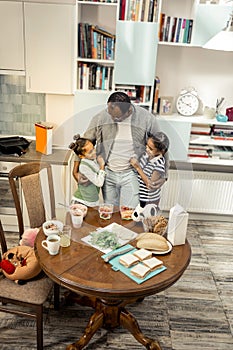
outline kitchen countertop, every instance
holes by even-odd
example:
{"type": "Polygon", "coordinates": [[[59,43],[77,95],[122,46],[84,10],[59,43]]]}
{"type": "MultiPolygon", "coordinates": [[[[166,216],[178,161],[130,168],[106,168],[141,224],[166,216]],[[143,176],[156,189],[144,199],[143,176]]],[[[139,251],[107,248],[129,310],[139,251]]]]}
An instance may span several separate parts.
{"type": "Polygon", "coordinates": [[[72,151],[68,149],[63,149],[55,148],[54,147],[51,155],[45,155],[40,153],[35,150],[35,141],[32,141],[27,150],[26,149],[26,153],[18,157],[17,156],[7,155],[0,154],[0,161],[11,162],[19,163],[34,162],[42,161],[45,162],[49,162],[50,164],[59,165],[68,165],[68,163],[70,159],[72,151]]]}

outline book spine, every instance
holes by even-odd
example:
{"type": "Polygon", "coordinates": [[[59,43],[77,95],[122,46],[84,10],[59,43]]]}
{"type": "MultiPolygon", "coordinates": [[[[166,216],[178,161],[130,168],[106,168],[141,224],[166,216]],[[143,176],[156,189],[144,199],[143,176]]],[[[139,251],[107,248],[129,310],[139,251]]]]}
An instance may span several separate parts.
{"type": "Polygon", "coordinates": [[[170,25],[171,17],[169,16],[167,16],[166,24],[164,37],[164,41],[168,42],[166,41],[168,41],[168,37],[170,25]]]}
{"type": "Polygon", "coordinates": [[[152,110],[154,114],[158,113],[158,109],[159,95],[160,85],[160,81],[159,77],[156,77],[156,78],[154,82],[154,93],[152,105],[152,110]]]}
{"type": "Polygon", "coordinates": [[[179,43],[183,43],[185,29],[186,23],[186,19],[184,18],[183,17],[182,21],[180,33],[179,39],[179,43]]]}
{"type": "Polygon", "coordinates": [[[178,21],[177,17],[174,17],[173,20],[172,28],[170,41],[173,42],[175,41],[175,34],[177,23],[177,19],[178,21]]]}
{"type": "Polygon", "coordinates": [[[149,9],[150,4],[150,0],[146,0],[145,7],[145,9],[143,21],[146,22],[148,21],[149,9]]]}
{"type": "Polygon", "coordinates": [[[188,37],[188,33],[189,23],[189,19],[186,19],[185,28],[184,30],[183,43],[187,43],[188,37]]]}
{"type": "Polygon", "coordinates": [[[163,30],[165,18],[165,13],[160,13],[159,29],[159,40],[162,41],[163,41],[163,30]]]}
{"type": "Polygon", "coordinates": [[[147,20],[148,22],[152,22],[153,20],[154,6],[154,0],[150,0],[149,5],[148,16],[147,20]]]}
{"type": "Polygon", "coordinates": [[[181,28],[182,20],[182,18],[180,18],[178,19],[177,28],[175,34],[175,42],[179,42],[181,28]]]}
{"type": "Polygon", "coordinates": [[[190,45],[192,36],[193,23],[193,19],[190,19],[189,22],[188,34],[187,39],[187,43],[189,43],[190,45]]]}

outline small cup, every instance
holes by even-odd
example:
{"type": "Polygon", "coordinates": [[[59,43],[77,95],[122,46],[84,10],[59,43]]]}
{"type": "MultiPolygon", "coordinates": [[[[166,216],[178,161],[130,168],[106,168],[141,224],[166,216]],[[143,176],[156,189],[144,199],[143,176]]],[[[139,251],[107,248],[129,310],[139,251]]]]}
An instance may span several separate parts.
{"type": "Polygon", "coordinates": [[[99,206],[99,215],[101,219],[107,220],[111,218],[112,216],[113,210],[113,206],[112,204],[108,204],[104,203],[99,206]]]}
{"type": "Polygon", "coordinates": [[[60,246],[63,247],[69,247],[71,243],[71,226],[67,225],[64,225],[60,235],[60,246]]]}
{"type": "Polygon", "coordinates": [[[79,209],[73,209],[71,210],[70,210],[72,222],[74,228],[80,228],[82,226],[83,220],[83,211],[79,209]]]}
{"type": "Polygon", "coordinates": [[[52,234],[47,237],[47,239],[42,241],[42,246],[46,249],[47,249],[50,255],[54,255],[58,254],[60,246],[60,236],[59,236],[56,234],[52,234]]]}

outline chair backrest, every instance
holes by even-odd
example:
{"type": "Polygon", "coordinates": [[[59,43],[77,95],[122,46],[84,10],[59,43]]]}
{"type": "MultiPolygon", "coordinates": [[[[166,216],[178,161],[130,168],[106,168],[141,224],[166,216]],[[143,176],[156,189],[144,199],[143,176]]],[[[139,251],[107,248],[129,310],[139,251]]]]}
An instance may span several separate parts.
{"type": "Polygon", "coordinates": [[[0,219],[0,248],[1,246],[0,253],[0,262],[2,258],[1,256],[3,255],[3,252],[4,254],[7,250],[7,245],[5,236],[1,221],[0,219]]]}
{"type": "Polygon", "coordinates": [[[48,219],[46,216],[49,211],[49,219],[55,218],[55,202],[53,182],[51,164],[40,162],[34,162],[17,166],[10,171],[8,176],[13,197],[16,209],[19,228],[19,236],[21,237],[24,231],[23,210],[23,204],[17,189],[20,181],[20,187],[22,191],[25,202],[31,228],[39,227],[48,219]],[[44,171],[46,172],[47,181],[43,181],[41,176],[44,171]],[[48,198],[44,196],[45,193],[48,194],[48,198]]]}

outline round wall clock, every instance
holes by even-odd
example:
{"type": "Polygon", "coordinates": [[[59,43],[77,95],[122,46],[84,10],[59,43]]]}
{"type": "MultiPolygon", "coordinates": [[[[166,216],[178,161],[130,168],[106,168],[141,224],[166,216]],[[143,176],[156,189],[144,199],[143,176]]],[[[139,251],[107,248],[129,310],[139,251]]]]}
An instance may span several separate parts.
{"type": "Polygon", "coordinates": [[[192,88],[188,88],[190,89],[185,89],[180,92],[180,94],[177,99],[176,104],[177,111],[182,115],[186,116],[190,116],[196,113],[198,110],[200,102],[197,94],[196,90],[192,88]]]}

